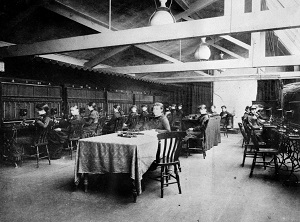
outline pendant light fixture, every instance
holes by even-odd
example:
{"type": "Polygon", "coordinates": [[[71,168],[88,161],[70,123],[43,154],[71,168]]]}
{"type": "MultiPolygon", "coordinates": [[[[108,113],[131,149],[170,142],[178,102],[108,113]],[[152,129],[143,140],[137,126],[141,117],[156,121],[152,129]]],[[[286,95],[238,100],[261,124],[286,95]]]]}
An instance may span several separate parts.
{"type": "Polygon", "coordinates": [[[194,55],[196,59],[201,61],[206,60],[210,59],[211,53],[210,49],[207,43],[205,42],[206,38],[207,37],[202,37],[201,40],[201,42],[199,46],[196,50],[194,55]]]}
{"type": "Polygon", "coordinates": [[[166,6],[167,0],[159,0],[160,2],[160,7],[157,7],[156,2],[155,0],[154,0],[155,2],[156,7],[156,11],[152,14],[149,20],[149,24],[152,26],[169,24],[176,23],[176,21],[174,17],[171,12],[170,8],[172,4],[172,0],[171,0],[169,7],[166,6]]]}
{"type": "Polygon", "coordinates": [[[220,59],[223,60],[224,58],[224,53],[222,52],[220,52],[220,59]]]}
{"type": "MultiPolygon", "coordinates": [[[[221,51],[219,55],[220,56],[220,60],[223,60],[224,58],[224,53],[221,51]]],[[[218,70],[220,73],[221,75],[221,73],[226,71],[226,69],[218,69],[218,70]]]]}

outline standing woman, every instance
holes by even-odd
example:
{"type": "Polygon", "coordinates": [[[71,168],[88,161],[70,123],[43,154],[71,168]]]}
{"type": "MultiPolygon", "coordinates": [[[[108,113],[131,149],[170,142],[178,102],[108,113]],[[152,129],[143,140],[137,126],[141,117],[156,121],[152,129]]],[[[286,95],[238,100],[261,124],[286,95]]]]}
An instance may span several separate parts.
{"type": "Polygon", "coordinates": [[[83,130],[85,135],[89,135],[95,133],[98,123],[99,118],[99,114],[96,107],[96,103],[92,102],[89,102],[88,105],[88,109],[90,112],[90,113],[86,122],[83,130]]]}

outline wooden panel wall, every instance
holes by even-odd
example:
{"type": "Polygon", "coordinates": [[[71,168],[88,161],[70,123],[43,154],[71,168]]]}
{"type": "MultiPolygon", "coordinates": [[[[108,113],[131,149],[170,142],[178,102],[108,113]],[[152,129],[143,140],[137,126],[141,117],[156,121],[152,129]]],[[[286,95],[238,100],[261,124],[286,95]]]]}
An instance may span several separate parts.
{"type": "Polygon", "coordinates": [[[148,105],[148,110],[150,110],[150,107],[153,105],[154,101],[154,96],[150,95],[136,94],[135,95],[135,103],[137,106],[140,113],[141,111],[141,107],[144,103],[144,105],[148,105]]]}
{"type": "Polygon", "coordinates": [[[107,113],[109,114],[113,113],[113,106],[117,104],[120,105],[125,114],[128,114],[129,112],[130,107],[133,105],[134,101],[133,93],[127,93],[111,92],[107,92],[107,113]]]}
{"type": "Polygon", "coordinates": [[[35,108],[36,104],[41,103],[47,103],[50,108],[57,108],[58,115],[60,115],[62,108],[62,92],[61,87],[57,86],[45,85],[31,84],[21,83],[5,82],[1,82],[1,117],[2,121],[15,120],[22,119],[19,114],[20,109],[27,109],[27,114],[26,119],[30,119],[36,117],[35,108]]]}
{"type": "MultiPolygon", "coordinates": [[[[65,108],[66,109],[66,113],[69,113],[70,107],[77,105],[79,109],[83,108],[87,109],[87,104],[90,102],[94,102],[96,103],[98,108],[106,109],[105,108],[105,95],[104,91],[93,89],[80,88],[66,87],[65,92],[66,92],[65,99],[65,100],[67,104],[65,108]]],[[[85,116],[87,116],[89,112],[85,112],[85,116]]]]}

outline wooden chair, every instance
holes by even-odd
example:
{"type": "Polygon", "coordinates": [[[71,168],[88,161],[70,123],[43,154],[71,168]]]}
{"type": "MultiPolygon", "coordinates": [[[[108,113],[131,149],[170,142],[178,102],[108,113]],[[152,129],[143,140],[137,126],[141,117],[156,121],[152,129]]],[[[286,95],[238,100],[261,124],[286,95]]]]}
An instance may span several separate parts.
{"type": "Polygon", "coordinates": [[[156,162],[157,166],[162,168],[161,169],[160,176],[156,177],[158,178],[152,178],[154,179],[161,182],[161,198],[163,198],[163,195],[164,187],[168,186],[169,184],[173,184],[177,183],[179,191],[179,194],[181,194],[181,189],[179,176],[178,172],[178,168],[180,164],[179,161],[179,156],[183,138],[186,136],[186,132],[167,132],[165,133],[159,134],[157,135],[158,139],[158,149],[156,158],[156,162]],[[176,179],[177,180],[173,182],[169,182],[169,179],[172,177],[176,179]],[[169,168],[173,166],[174,168],[174,174],[173,174],[171,169],[169,168]]]}
{"type": "MultiPolygon", "coordinates": [[[[253,159],[255,152],[254,145],[252,141],[251,140],[251,131],[247,124],[245,128],[242,123],[238,123],[241,133],[243,137],[244,151],[243,156],[242,167],[244,167],[244,165],[246,157],[252,157],[253,159]]],[[[263,142],[259,142],[259,146],[264,147],[267,145],[263,142]]]]}
{"type": "Polygon", "coordinates": [[[128,130],[132,130],[136,129],[137,124],[138,126],[139,120],[139,115],[135,115],[134,117],[131,117],[130,127],[129,125],[128,130]]]}
{"type": "Polygon", "coordinates": [[[69,150],[71,158],[72,161],[72,154],[74,149],[77,150],[78,140],[82,138],[83,134],[83,128],[84,124],[83,123],[79,123],[75,125],[72,126],[74,127],[70,128],[70,130],[69,132],[67,141],[68,147],[64,148],[67,150],[69,150]]]}
{"type": "Polygon", "coordinates": [[[277,177],[278,171],[278,167],[277,156],[279,152],[278,148],[266,147],[264,147],[260,146],[257,138],[254,131],[252,129],[251,134],[251,139],[254,145],[254,155],[250,173],[249,177],[252,177],[254,168],[257,162],[258,163],[263,163],[265,170],[267,166],[270,167],[275,167],[275,174],[277,177]],[[267,154],[272,156],[272,158],[270,161],[266,162],[265,157],[267,154]],[[264,160],[262,162],[258,162],[256,158],[260,157],[264,160]],[[274,161],[274,166],[270,164],[274,161]]]}
{"type": "Polygon", "coordinates": [[[187,134],[189,134],[186,138],[186,154],[187,158],[190,154],[191,149],[192,150],[201,151],[203,155],[204,160],[206,156],[206,148],[205,144],[206,140],[206,135],[205,131],[207,127],[209,120],[209,119],[204,123],[205,125],[203,131],[199,132],[192,132],[187,134]],[[193,142],[194,144],[194,146],[192,148],[191,145],[193,142]]]}
{"type": "Polygon", "coordinates": [[[118,118],[115,119],[114,128],[114,132],[121,131],[123,128],[124,122],[124,118],[122,117],[118,118]]]}
{"type": "Polygon", "coordinates": [[[104,115],[103,117],[102,117],[99,119],[97,127],[93,136],[97,136],[102,135],[102,130],[105,124],[106,118],[104,115]]]}
{"type": "Polygon", "coordinates": [[[228,137],[228,126],[229,122],[228,117],[224,117],[226,118],[221,118],[220,124],[221,128],[221,132],[225,133],[224,134],[224,136],[228,137]]]}
{"type": "Polygon", "coordinates": [[[36,128],[35,133],[34,140],[33,138],[33,143],[31,146],[31,148],[35,150],[35,153],[30,155],[25,155],[24,152],[24,148],[22,152],[23,153],[22,158],[22,163],[24,157],[35,157],[37,161],[37,166],[35,167],[39,168],[39,160],[47,158],[49,162],[49,165],[51,165],[50,154],[49,155],[48,144],[48,136],[49,130],[52,128],[49,126],[45,128],[36,128]],[[45,147],[45,152],[41,152],[41,148],[44,147],[45,147]],[[40,156],[40,154],[44,154],[46,151],[46,154],[42,156],[40,156]]]}

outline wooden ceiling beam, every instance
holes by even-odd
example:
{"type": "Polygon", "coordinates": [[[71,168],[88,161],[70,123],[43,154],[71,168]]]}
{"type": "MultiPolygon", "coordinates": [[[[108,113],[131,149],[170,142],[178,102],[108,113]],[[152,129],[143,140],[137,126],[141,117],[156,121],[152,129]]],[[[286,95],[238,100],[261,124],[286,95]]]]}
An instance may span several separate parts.
{"type": "Polygon", "coordinates": [[[225,49],[225,48],[213,43],[209,41],[206,42],[213,47],[222,51],[234,57],[235,58],[240,59],[242,59],[245,58],[227,49],[225,49]]]}
{"type": "MultiPolygon", "coordinates": [[[[238,45],[248,50],[250,50],[251,46],[243,42],[228,35],[222,35],[224,36],[220,36],[220,37],[238,45]]],[[[230,17],[232,8],[232,4],[231,0],[225,0],[224,5],[224,14],[230,17]]],[[[183,0],[175,0],[183,9],[187,10],[191,7],[183,0]]],[[[234,57],[239,58],[239,57],[234,56],[234,57]]],[[[243,3],[238,3],[241,4],[245,4],[243,3]]],[[[242,11],[241,12],[242,14],[242,11]]],[[[199,17],[200,19],[200,16],[199,17]]]]}
{"type": "Polygon", "coordinates": [[[131,47],[129,44],[128,46],[124,46],[118,47],[109,51],[110,52],[104,53],[102,52],[93,57],[92,59],[84,63],[84,66],[87,68],[92,68],[96,66],[102,62],[103,61],[117,54],[126,50],[131,47]]]}
{"type": "Polygon", "coordinates": [[[0,56],[5,57],[44,54],[72,51],[96,48],[154,42],[164,41],[178,39],[216,35],[222,35],[232,33],[265,31],[263,30],[292,28],[300,26],[300,8],[293,8],[287,8],[270,11],[266,11],[247,13],[230,17],[231,16],[227,16],[197,20],[166,25],[146,27],[120,31],[74,37],[40,42],[30,44],[26,44],[0,48],[0,56]],[[277,15],[281,15],[279,20],[277,15]],[[135,35],[135,39],[131,37],[135,35]]]}
{"type": "Polygon", "coordinates": [[[182,18],[184,19],[194,13],[195,13],[217,1],[219,0],[199,0],[193,3],[194,4],[189,5],[189,9],[188,9],[185,11],[176,15],[175,14],[175,19],[178,20],[182,18]]]}
{"type": "Polygon", "coordinates": [[[220,37],[229,41],[245,49],[249,50],[251,49],[251,45],[245,43],[239,40],[228,35],[224,35],[220,36],[220,37]]]}
{"type": "MultiPolygon", "coordinates": [[[[67,56],[60,54],[49,54],[47,55],[39,55],[36,57],[40,57],[45,59],[57,61],[61,62],[78,66],[83,67],[87,60],[81,59],[77,59],[73,57],[67,56]]],[[[97,65],[99,66],[94,67],[98,69],[103,68],[110,68],[110,66],[106,65],[97,65]]],[[[89,69],[88,67],[85,68],[89,69]]]]}
{"type": "MultiPolygon", "coordinates": [[[[68,56],[60,54],[50,54],[46,55],[38,55],[38,57],[44,58],[46,59],[53,60],[61,62],[70,64],[79,66],[83,66],[84,64],[84,63],[88,62],[87,60],[77,59],[73,57],[68,56]]],[[[16,44],[0,41],[0,47],[7,46],[12,46],[16,44]]],[[[94,67],[97,69],[104,68],[108,68],[111,66],[105,65],[98,65],[94,67]]]]}
{"type": "Polygon", "coordinates": [[[232,75],[228,75],[224,76],[218,75],[220,76],[200,77],[182,77],[162,78],[157,78],[154,80],[159,81],[165,83],[178,83],[199,82],[205,82],[226,81],[233,81],[254,80],[258,80],[279,79],[300,79],[300,72],[298,71],[296,72],[279,72],[260,74],[252,74],[232,75]]]}
{"type": "Polygon", "coordinates": [[[237,68],[267,67],[288,66],[299,65],[300,55],[290,55],[288,56],[264,57],[259,57],[259,59],[239,59],[217,60],[205,61],[170,64],[162,64],[148,65],[134,66],[114,67],[110,68],[110,71],[124,73],[128,73],[137,74],[141,73],[175,72],[186,71],[205,70],[209,70],[237,68]]]}
{"type": "MultiPolygon", "coordinates": [[[[175,0],[180,7],[184,10],[185,10],[185,11],[189,9],[190,5],[185,1],[187,0],[175,0]]],[[[200,19],[202,18],[199,12],[199,11],[189,16],[193,19],[200,19]]],[[[190,20],[190,18],[186,16],[185,18],[186,20],[190,20]]]]}
{"type": "Polygon", "coordinates": [[[202,61],[182,63],[166,64],[145,65],[137,66],[133,66],[113,67],[109,70],[115,72],[128,73],[136,74],[147,73],[172,72],[190,71],[205,70],[218,69],[237,68],[252,67],[252,61],[249,59],[231,59],[229,60],[218,60],[202,61]]]}
{"type": "MultiPolygon", "coordinates": [[[[109,26],[105,23],[97,20],[90,16],[84,14],[58,1],[54,1],[55,4],[48,4],[44,6],[47,9],[63,16],[81,24],[102,33],[105,32],[118,31],[113,26],[111,30],[107,28],[109,26]]],[[[88,69],[97,65],[106,59],[122,51],[126,50],[129,46],[125,46],[125,48],[121,47],[109,53],[105,56],[101,54],[96,56],[84,64],[88,69]]],[[[159,51],[155,48],[146,44],[141,45],[135,45],[135,47],[159,57],[164,59],[168,61],[176,63],[180,61],[159,51]]],[[[208,74],[201,71],[198,71],[197,73],[204,76],[208,74]]]]}
{"type": "Polygon", "coordinates": [[[88,15],[82,13],[75,9],[60,2],[54,0],[53,2],[44,5],[43,7],[47,9],[60,15],[70,19],[78,23],[97,31],[101,33],[109,32],[108,26],[107,24],[96,19],[88,15]]]}

